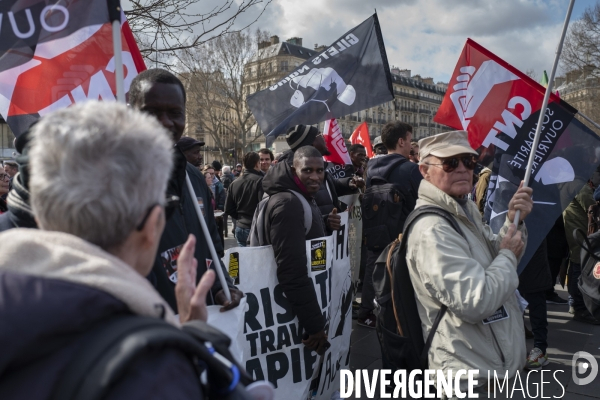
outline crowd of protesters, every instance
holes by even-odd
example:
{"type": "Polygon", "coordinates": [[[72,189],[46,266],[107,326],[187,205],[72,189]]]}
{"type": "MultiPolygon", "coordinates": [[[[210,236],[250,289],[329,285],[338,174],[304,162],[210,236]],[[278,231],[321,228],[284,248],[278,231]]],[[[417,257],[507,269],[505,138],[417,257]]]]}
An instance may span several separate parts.
{"type": "MultiPolygon", "coordinates": [[[[479,166],[464,131],[448,132],[413,142],[411,125],[398,121],[387,123],[375,141],[371,160],[364,146],[356,143],[348,148],[353,170],[350,176],[335,179],[322,157],[330,154],[322,134],[312,125],[295,125],[285,134],[289,150],[276,156],[269,148],[243,154],[243,163],[230,167],[216,160],[206,164],[201,151],[205,143],[184,135],[186,92],[178,77],[162,69],[150,69],[138,75],[131,83],[128,107],[112,103],[86,103],[45,116],[15,143],[20,156],[0,167],[0,231],[6,231],[0,241],[0,320],[9,322],[0,332],[0,338],[22,337],[0,357],[0,365],[18,367],[35,358],[26,371],[15,373],[9,386],[0,380],[0,398],[21,398],[32,389],[26,372],[44,378],[36,383],[37,398],[49,398],[62,370],[78,350],[80,338],[110,316],[131,314],[160,319],[175,327],[190,320],[206,320],[206,305],[219,304],[224,312],[238,306],[244,294],[228,279],[226,289],[212,270],[219,268],[228,276],[222,262],[212,258],[209,241],[220,258],[224,255],[224,238],[233,233],[238,246],[272,245],[279,284],[305,332],[304,345],[322,355],[329,344],[324,320],[306,264],[305,240],[330,235],[340,228],[341,195],[361,194],[383,178],[397,186],[403,202],[399,230],[414,209],[435,205],[451,215],[460,227],[460,235],[442,216],[424,215],[411,226],[406,258],[415,294],[424,337],[437,327],[428,355],[430,368],[451,369],[507,370],[511,377],[521,368],[540,369],[548,363],[546,303],[569,304],[575,319],[594,324],[600,324],[586,309],[576,283],[581,270],[579,244],[566,232],[587,227],[587,209],[600,198],[600,179],[591,178],[558,220],[521,276],[515,270],[528,240],[525,219],[533,207],[531,188],[519,188],[509,204],[505,226],[497,236],[481,221],[491,169],[479,166]],[[529,303],[534,348],[526,354],[524,322],[516,289],[529,303]],[[568,274],[569,301],[554,292],[555,282],[568,274]],[[40,341],[49,335],[69,338],[47,350],[40,341]],[[35,355],[35,348],[45,348],[45,357],[35,355]],[[228,232],[227,217],[233,218],[233,232],[228,232]],[[515,212],[521,212],[517,227],[513,224],[515,212]],[[197,210],[198,205],[206,226],[204,231],[197,210]],[[443,307],[443,319],[434,324],[443,307]],[[498,313],[492,324],[485,320],[498,313]]],[[[136,361],[137,373],[130,373],[111,389],[112,398],[197,398],[201,391],[192,364],[178,351],[163,349],[136,361]]],[[[384,249],[365,240],[361,301],[357,306],[357,324],[379,329],[373,282],[373,270],[384,249]]]]}

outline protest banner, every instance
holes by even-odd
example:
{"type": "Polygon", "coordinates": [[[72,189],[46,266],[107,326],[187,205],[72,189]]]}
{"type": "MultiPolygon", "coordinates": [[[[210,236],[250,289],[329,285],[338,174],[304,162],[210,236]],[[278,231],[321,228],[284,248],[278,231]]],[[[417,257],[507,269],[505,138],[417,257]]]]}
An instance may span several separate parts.
{"type": "MultiPolygon", "coordinates": [[[[65,2],[34,0],[28,1],[7,0],[0,3],[0,17],[8,15],[10,23],[5,22],[0,45],[0,113],[16,136],[26,131],[34,121],[49,112],[88,100],[115,100],[116,90],[116,61],[113,45],[113,37],[107,0],[97,0],[65,2]]],[[[121,54],[124,67],[124,89],[126,93],[134,77],[146,68],[124,14],[121,12],[121,54]]]]}
{"type": "Polygon", "coordinates": [[[229,249],[225,254],[224,261],[238,288],[245,293],[247,304],[244,314],[224,313],[218,317],[219,307],[209,306],[209,323],[217,323],[217,327],[233,339],[232,352],[238,347],[237,356],[241,363],[255,379],[270,381],[275,387],[276,399],[330,399],[332,394],[340,388],[340,369],[348,367],[351,329],[351,309],[353,290],[350,268],[349,233],[349,215],[345,212],[340,214],[342,228],[329,236],[306,241],[307,270],[313,281],[321,309],[326,318],[326,329],[331,346],[322,357],[307,349],[302,343],[303,330],[277,280],[277,267],[271,246],[236,248],[229,249]],[[238,321],[243,317],[243,325],[238,321]]]}
{"type": "Polygon", "coordinates": [[[348,243],[349,249],[350,265],[352,276],[352,281],[355,285],[358,283],[361,263],[362,237],[362,212],[360,198],[359,194],[340,196],[339,201],[347,205],[348,219],[348,243]]]}

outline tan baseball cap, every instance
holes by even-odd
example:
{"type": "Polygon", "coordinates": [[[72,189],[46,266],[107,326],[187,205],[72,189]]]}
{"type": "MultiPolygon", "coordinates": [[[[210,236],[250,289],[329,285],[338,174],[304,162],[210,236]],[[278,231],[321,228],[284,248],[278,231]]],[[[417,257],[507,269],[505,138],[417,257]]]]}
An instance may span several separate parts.
{"type": "Polygon", "coordinates": [[[428,156],[432,155],[441,158],[451,157],[460,154],[472,154],[477,155],[477,152],[471,148],[468,139],[468,133],[465,131],[451,131],[442,133],[419,140],[419,154],[420,160],[424,160],[428,156]]]}

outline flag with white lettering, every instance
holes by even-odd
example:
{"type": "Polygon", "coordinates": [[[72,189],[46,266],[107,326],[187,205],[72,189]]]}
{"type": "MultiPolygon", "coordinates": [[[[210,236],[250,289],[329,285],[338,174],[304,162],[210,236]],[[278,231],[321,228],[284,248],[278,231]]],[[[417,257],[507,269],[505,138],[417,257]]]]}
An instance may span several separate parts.
{"type": "MultiPolygon", "coordinates": [[[[94,0],[67,2],[55,0],[35,0],[27,1],[7,0],[0,2],[0,107],[0,113],[16,136],[27,130],[31,123],[48,112],[90,99],[115,100],[116,94],[112,32],[106,0],[94,0]]],[[[126,94],[133,78],[146,68],[124,15],[122,13],[122,55],[124,67],[124,85],[126,94]]]]}
{"type": "Polygon", "coordinates": [[[479,162],[493,169],[486,196],[484,217],[494,232],[498,232],[505,221],[509,202],[523,179],[530,152],[535,156],[529,186],[533,188],[534,209],[525,221],[528,228],[528,246],[518,268],[519,273],[523,270],[559,216],[578,192],[585,185],[600,161],[600,138],[574,117],[577,111],[552,93],[543,121],[540,141],[536,149],[532,149],[533,141],[545,91],[544,87],[473,41],[469,38],[458,62],[442,104],[434,120],[439,123],[468,131],[471,146],[480,153],[479,162]]]}
{"type": "Polygon", "coordinates": [[[391,75],[377,15],[373,16],[343,35],[329,47],[299,66],[290,74],[268,88],[248,96],[248,104],[260,127],[267,137],[267,147],[278,136],[285,133],[289,127],[299,124],[316,124],[322,121],[337,118],[393,100],[393,93],[391,75]]]}
{"type": "Polygon", "coordinates": [[[348,165],[352,163],[346,146],[345,141],[336,119],[332,119],[325,122],[323,134],[327,148],[331,154],[322,156],[325,161],[339,165],[348,165]]]}

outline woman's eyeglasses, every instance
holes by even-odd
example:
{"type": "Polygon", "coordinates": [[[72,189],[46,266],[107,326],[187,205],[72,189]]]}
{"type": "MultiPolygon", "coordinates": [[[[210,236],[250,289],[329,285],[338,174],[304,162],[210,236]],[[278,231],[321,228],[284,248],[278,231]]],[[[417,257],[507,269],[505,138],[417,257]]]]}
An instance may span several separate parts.
{"type": "Polygon", "coordinates": [[[10,175],[6,174],[0,174],[0,180],[10,180],[10,175]]]}
{"type": "MultiPolygon", "coordinates": [[[[180,198],[174,195],[167,197],[164,208],[165,210],[165,219],[167,220],[171,217],[173,213],[180,203],[180,198]]],[[[153,209],[160,204],[154,204],[149,207],[143,218],[136,228],[137,231],[141,231],[144,227],[145,223],[153,209]]]]}
{"type": "Polygon", "coordinates": [[[458,156],[447,158],[441,159],[442,162],[439,164],[425,163],[428,165],[441,166],[444,171],[449,173],[455,170],[458,166],[461,160],[463,164],[468,170],[473,170],[477,163],[477,157],[474,155],[464,155],[462,156],[458,156]]]}

